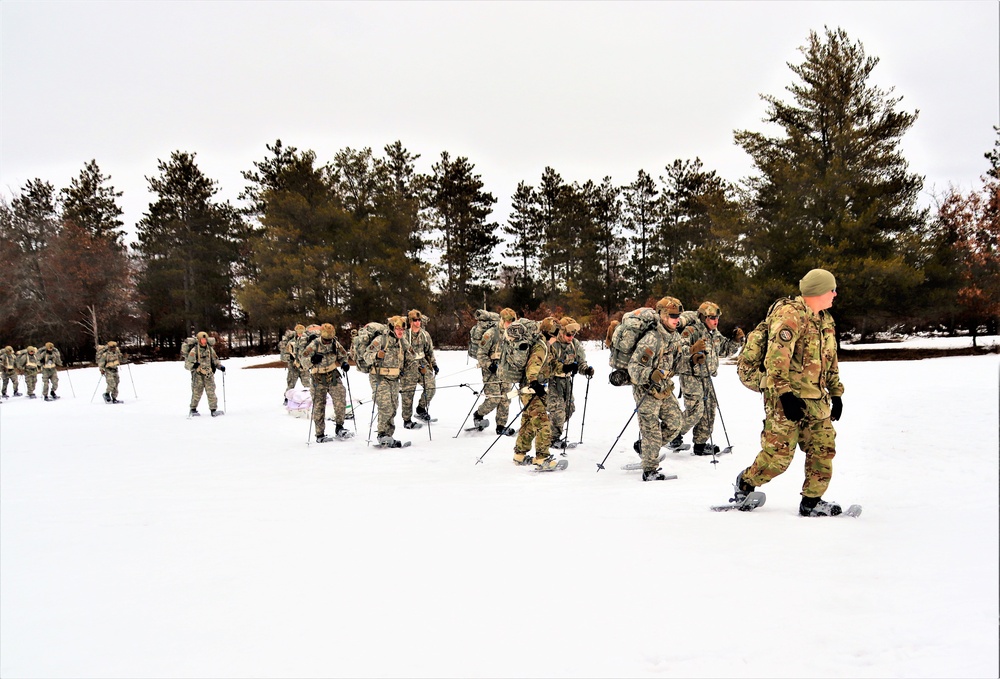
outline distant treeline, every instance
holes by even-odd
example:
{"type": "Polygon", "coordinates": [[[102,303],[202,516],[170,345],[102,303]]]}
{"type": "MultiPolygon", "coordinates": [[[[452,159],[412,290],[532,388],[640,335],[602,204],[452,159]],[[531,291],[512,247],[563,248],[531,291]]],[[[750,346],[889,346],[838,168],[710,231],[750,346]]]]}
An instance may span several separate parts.
{"type": "Polygon", "coordinates": [[[175,151],[147,181],[155,198],[136,226],[139,241],[132,250],[124,246],[120,195],[93,160],[68,187],[59,190],[43,179],[30,180],[0,208],[0,342],[17,346],[53,340],[70,360],[92,357],[95,344],[114,338],[153,354],[174,357],[182,339],[200,328],[221,333],[231,351],[271,351],[282,331],[300,322],[330,322],[344,330],[416,308],[431,318],[427,326],[440,345],[464,345],[475,307],[510,307],[535,319],[550,313],[571,315],[584,325],[583,338],[601,338],[611,318],[670,293],[692,309],[707,298],[723,306],[722,331],[756,323],[776,296],[797,293],[797,280],[811,268],[824,267],[836,274],[839,294],[834,309],[840,332],[867,338],[881,331],[999,332],[1000,309],[1000,142],[987,154],[981,190],[939,196],[935,210],[918,207],[924,178],[909,172],[899,144],[918,116],[898,109],[901,99],[868,83],[878,61],[839,29],[810,34],[790,86],[791,102],[766,94],[766,122],[776,134],[737,129],[734,141],[752,157],[756,173],[733,184],[695,158],[669,161],[654,175],[640,169],[632,183],[617,186],[608,178],[568,183],[550,166],[537,181],[512,186],[512,211],[504,224],[490,221],[495,201],[468,158],[442,152],[428,174],[416,171],[417,156],[397,141],[381,150],[343,148],[327,161],[276,140],[243,176],[246,181],[237,206],[218,200],[218,183],[202,174],[193,152],[175,151]]]}

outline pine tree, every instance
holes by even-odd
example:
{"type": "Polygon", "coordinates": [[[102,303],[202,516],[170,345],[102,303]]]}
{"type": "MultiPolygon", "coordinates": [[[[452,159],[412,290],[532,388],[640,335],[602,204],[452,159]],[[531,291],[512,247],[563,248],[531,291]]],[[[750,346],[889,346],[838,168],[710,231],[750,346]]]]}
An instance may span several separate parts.
{"type": "Polygon", "coordinates": [[[97,237],[108,239],[120,248],[124,248],[123,223],[120,218],[124,213],[116,201],[124,194],[107,185],[111,178],[102,173],[95,160],[91,160],[85,166],[77,178],[72,179],[69,187],[60,190],[64,219],[77,225],[97,237]]]}
{"type": "MultiPolygon", "coordinates": [[[[605,177],[599,186],[590,180],[580,188],[588,212],[588,223],[585,231],[581,234],[577,261],[582,264],[579,274],[583,293],[586,299],[601,304],[605,309],[618,307],[624,299],[626,287],[625,271],[626,243],[623,233],[623,214],[621,189],[613,184],[610,177],[605,177]]],[[[583,310],[574,310],[580,315],[583,310]]]]}
{"type": "Polygon", "coordinates": [[[658,226],[661,220],[659,210],[659,192],[652,177],[643,170],[639,170],[636,180],[623,188],[623,223],[631,249],[631,264],[627,269],[633,298],[644,299],[652,294],[654,279],[659,274],[662,249],[658,226]]]}
{"type": "Polygon", "coordinates": [[[851,42],[844,30],[826,30],[822,37],[812,31],[802,51],[804,62],[789,67],[800,80],[788,88],[795,103],[786,103],[768,94],[762,97],[769,105],[765,121],[780,126],[783,134],[771,138],[760,132],[737,131],[736,140],[751,156],[759,175],[751,179],[753,228],[748,232],[755,281],[761,289],[788,291],[807,270],[822,266],[834,272],[838,279],[837,317],[843,327],[853,327],[865,334],[874,331],[872,320],[898,311],[906,292],[921,281],[909,236],[923,225],[926,214],[915,204],[923,179],[907,172],[907,164],[899,149],[900,139],[916,120],[916,114],[896,110],[901,99],[867,82],[879,59],[867,56],[861,42],[851,42]]]}

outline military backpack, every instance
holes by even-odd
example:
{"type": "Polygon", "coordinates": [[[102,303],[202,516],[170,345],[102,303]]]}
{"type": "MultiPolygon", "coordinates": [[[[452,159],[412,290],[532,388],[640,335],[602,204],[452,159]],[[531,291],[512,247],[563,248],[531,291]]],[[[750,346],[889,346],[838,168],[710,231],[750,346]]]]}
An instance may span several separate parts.
{"type": "Polygon", "coordinates": [[[774,313],[783,306],[793,302],[792,298],[782,297],[772,303],[766,315],[746,337],[744,346],[737,360],[737,374],[742,384],[752,391],[759,392],[766,373],[764,362],[767,353],[769,328],[774,313]]]}
{"type": "Polygon", "coordinates": [[[295,356],[289,349],[289,344],[296,339],[297,335],[294,329],[291,329],[285,332],[285,333],[280,341],[279,350],[280,348],[280,360],[285,363],[291,363],[295,360],[295,356]]]}
{"type": "Polygon", "coordinates": [[[501,380],[507,382],[516,382],[522,379],[530,352],[533,344],[542,337],[538,322],[528,319],[520,318],[510,324],[501,340],[501,348],[498,375],[501,380]]]}
{"type": "Polygon", "coordinates": [[[476,309],[475,316],[477,322],[470,331],[470,339],[468,349],[468,355],[473,358],[477,358],[480,345],[482,338],[486,331],[492,328],[498,327],[501,318],[498,313],[488,311],[484,309],[476,309]]]}
{"type": "Polygon", "coordinates": [[[350,357],[355,363],[358,370],[363,373],[369,373],[373,367],[365,362],[363,355],[366,350],[371,343],[377,336],[387,334],[389,330],[389,326],[376,322],[370,322],[361,328],[352,332],[352,338],[351,345],[348,352],[350,357]]]}
{"type": "Polygon", "coordinates": [[[629,384],[630,380],[627,369],[632,355],[641,338],[650,331],[655,329],[660,317],[654,308],[642,307],[624,314],[621,321],[612,334],[610,350],[609,365],[613,369],[609,376],[610,383],[615,386],[624,386],[629,384]]]}
{"type": "MultiPolygon", "coordinates": [[[[186,360],[190,351],[198,345],[198,340],[196,336],[189,336],[183,340],[181,347],[181,359],[186,360]]],[[[215,338],[211,336],[208,336],[207,341],[207,346],[214,346],[216,342],[215,338]]]]}

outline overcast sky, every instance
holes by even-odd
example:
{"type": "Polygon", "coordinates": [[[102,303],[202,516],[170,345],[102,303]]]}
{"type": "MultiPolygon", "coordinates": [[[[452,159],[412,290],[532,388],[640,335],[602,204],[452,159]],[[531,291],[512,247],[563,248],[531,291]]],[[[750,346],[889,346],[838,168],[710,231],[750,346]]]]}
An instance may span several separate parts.
{"type": "Polygon", "coordinates": [[[266,156],[266,145],[275,141],[313,151],[325,163],[341,148],[381,148],[396,140],[418,155],[417,170],[428,171],[443,151],[468,158],[498,201],[493,218],[504,221],[518,181],[537,185],[545,166],[552,166],[568,182],[611,177],[618,185],[630,183],[641,168],[657,178],[672,160],[700,157],[707,168],[734,182],[753,172],[748,156],[732,142],[736,129],[766,130],[761,93],[791,99],[785,88],[796,80],[786,63],[800,63],[809,31],[840,27],[881,60],[871,81],[903,97],[900,108],[921,113],[902,143],[912,171],[926,176],[924,204],[952,184],[968,189],[979,185],[1000,119],[1000,6],[995,0],[898,2],[280,2],[61,2],[2,0],[1,192],[8,199],[36,176],[62,189],[93,158],[119,191],[129,239],[151,200],[146,179],[175,150],[194,152],[202,172],[219,182],[221,198],[234,202],[245,184],[240,172],[266,156]]]}

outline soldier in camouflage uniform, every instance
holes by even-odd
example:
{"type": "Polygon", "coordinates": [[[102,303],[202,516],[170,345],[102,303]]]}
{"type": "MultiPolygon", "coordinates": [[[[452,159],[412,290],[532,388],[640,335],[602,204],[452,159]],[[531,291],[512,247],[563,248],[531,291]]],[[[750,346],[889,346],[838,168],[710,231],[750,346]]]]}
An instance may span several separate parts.
{"type": "Polygon", "coordinates": [[[393,437],[395,429],[394,420],[398,406],[401,374],[416,360],[405,337],[406,318],[402,316],[394,316],[387,320],[392,333],[376,336],[368,346],[363,355],[363,360],[371,366],[370,378],[373,382],[374,399],[378,410],[377,439],[382,447],[401,447],[402,443],[393,437]]]}
{"type": "Polygon", "coordinates": [[[761,439],[762,448],[751,466],[737,475],[736,500],[784,472],[791,462],[797,445],[806,452],[805,477],[801,493],[800,514],[807,516],[827,516],[842,513],[839,505],[821,500],[832,478],[832,461],[835,455],[835,432],[832,423],[841,417],[844,388],[840,381],[834,320],[828,310],[837,294],[835,277],[825,269],[813,269],[800,282],[801,296],[775,310],[770,318],[767,350],[764,361],[766,377],[762,391],[765,403],[765,421],[761,439]]]}
{"type": "Polygon", "coordinates": [[[17,360],[13,347],[8,345],[0,353],[0,379],[2,379],[2,398],[8,398],[8,383],[12,383],[13,387],[12,396],[21,396],[18,390],[18,383],[17,360]]]}
{"type": "Polygon", "coordinates": [[[206,393],[210,410],[213,417],[223,413],[217,409],[218,403],[214,374],[217,369],[225,372],[225,366],[221,365],[219,358],[213,347],[209,342],[207,333],[203,331],[197,334],[197,344],[189,351],[185,361],[185,368],[191,372],[191,381],[192,395],[190,405],[190,416],[199,416],[197,409],[203,393],[206,393]]]}
{"type": "Polygon", "coordinates": [[[589,379],[594,375],[594,368],[588,365],[584,348],[576,336],[582,326],[570,317],[564,317],[559,322],[557,340],[551,347],[553,370],[547,389],[546,403],[552,431],[552,447],[563,449],[567,447],[567,441],[563,436],[564,425],[571,419],[575,411],[575,405],[573,393],[573,378],[578,372],[589,379]]]}
{"type": "Polygon", "coordinates": [[[302,387],[311,388],[310,370],[301,361],[301,354],[309,342],[304,324],[297,324],[294,329],[296,336],[287,342],[283,352],[288,355],[286,382],[286,391],[294,388],[297,382],[301,381],[302,387]]]}
{"type": "Polygon", "coordinates": [[[474,425],[481,429],[485,428],[485,416],[496,409],[496,434],[512,436],[517,432],[511,427],[507,426],[510,402],[508,394],[513,384],[503,381],[499,376],[499,363],[501,356],[501,341],[506,330],[516,318],[516,314],[511,308],[504,308],[500,313],[501,320],[498,325],[483,333],[477,354],[477,362],[481,370],[484,386],[484,402],[474,413],[474,425]]]}
{"type": "Polygon", "coordinates": [[[311,394],[313,406],[312,417],[316,430],[317,442],[324,442],[329,440],[325,435],[326,400],[329,393],[333,403],[336,428],[335,435],[339,438],[347,438],[352,434],[343,426],[346,418],[346,390],[338,368],[346,374],[349,369],[348,355],[346,350],[337,339],[334,327],[328,323],[323,323],[320,330],[320,336],[307,344],[298,357],[302,362],[311,365],[311,394]]]}
{"type": "Polygon", "coordinates": [[[421,327],[425,318],[419,310],[411,310],[407,316],[408,327],[405,334],[405,338],[413,354],[414,360],[408,363],[401,377],[400,383],[401,401],[401,411],[404,427],[408,429],[420,428],[421,424],[411,421],[416,388],[420,385],[422,392],[416,408],[416,417],[426,422],[433,421],[427,409],[436,392],[436,375],[440,372],[434,354],[433,342],[428,332],[421,327]]]}
{"type": "Polygon", "coordinates": [[[106,382],[106,391],[103,396],[105,401],[109,403],[123,403],[117,399],[118,394],[119,376],[119,368],[120,364],[124,363],[124,358],[120,350],[116,341],[109,341],[106,346],[104,352],[99,352],[97,364],[101,375],[105,376],[106,382]]]}
{"type": "Polygon", "coordinates": [[[673,391],[673,378],[682,362],[690,360],[690,347],[676,330],[683,308],[678,298],[664,297],[655,304],[660,320],[655,329],[647,332],[638,342],[628,364],[628,374],[633,387],[633,395],[636,405],[640,430],[640,446],[643,469],[642,481],[662,480],[666,478],[659,467],[659,452],[664,443],[671,440],[681,428],[683,415],[673,391]]]}
{"type": "Polygon", "coordinates": [[[43,399],[48,401],[57,399],[56,391],[59,382],[58,373],[58,367],[62,366],[61,355],[52,342],[46,342],[42,350],[38,352],[38,359],[41,366],[42,385],[43,399]]]}
{"type": "Polygon", "coordinates": [[[727,338],[717,331],[721,309],[717,304],[707,301],[700,305],[697,311],[686,311],[681,314],[681,335],[691,345],[692,359],[680,365],[680,383],[685,405],[685,414],[681,431],[668,445],[673,449],[680,449],[683,435],[693,427],[694,455],[709,455],[719,451],[718,447],[708,443],[713,433],[717,407],[716,395],[710,380],[718,373],[719,359],[734,355],[742,345],[744,333],[738,329],[733,340],[727,338]]]}
{"type": "Polygon", "coordinates": [[[554,468],[558,461],[549,451],[551,436],[551,427],[546,408],[546,384],[551,376],[552,368],[550,347],[556,340],[558,324],[555,318],[549,317],[538,323],[542,337],[534,343],[530,350],[523,374],[519,382],[521,388],[519,393],[522,406],[520,429],[515,442],[513,461],[519,465],[533,464],[544,469],[554,468]],[[531,450],[533,440],[536,452],[534,457],[527,455],[531,450]]]}
{"type": "Polygon", "coordinates": [[[26,391],[28,398],[32,399],[36,398],[34,393],[37,381],[37,377],[41,368],[41,364],[37,355],[37,349],[33,346],[29,346],[21,353],[19,352],[16,365],[18,371],[25,377],[26,391]]]}

